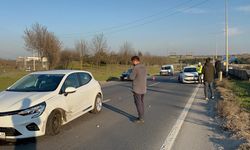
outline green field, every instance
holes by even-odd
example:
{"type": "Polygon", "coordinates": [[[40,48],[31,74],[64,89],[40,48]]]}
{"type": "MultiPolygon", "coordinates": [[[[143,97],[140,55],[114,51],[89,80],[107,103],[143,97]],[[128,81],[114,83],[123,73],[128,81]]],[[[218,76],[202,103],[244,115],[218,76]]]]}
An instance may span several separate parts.
{"type": "Polygon", "coordinates": [[[240,101],[240,104],[245,108],[249,110],[250,110],[250,83],[249,81],[233,80],[231,82],[231,88],[233,91],[237,96],[240,101]]]}
{"type": "MultiPolygon", "coordinates": [[[[102,66],[88,65],[84,65],[83,67],[83,71],[84,70],[91,72],[95,78],[96,79],[99,81],[105,81],[114,80],[118,80],[121,73],[127,70],[127,69],[131,67],[132,66],[120,65],[108,65],[102,66]]],[[[5,89],[15,82],[15,81],[23,76],[29,72],[14,70],[10,70],[3,73],[0,73],[0,91],[1,91],[5,89]]],[[[155,74],[157,74],[159,71],[160,66],[147,66],[148,72],[150,75],[155,74]]],[[[80,69],[80,67],[75,63],[76,64],[72,64],[68,67],[71,69],[80,69]]]]}
{"type": "Polygon", "coordinates": [[[10,72],[8,69],[8,71],[1,73],[0,74],[0,91],[4,90],[5,89],[15,82],[17,80],[23,76],[27,74],[27,72],[15,70],[11,70],[10,72]]]}

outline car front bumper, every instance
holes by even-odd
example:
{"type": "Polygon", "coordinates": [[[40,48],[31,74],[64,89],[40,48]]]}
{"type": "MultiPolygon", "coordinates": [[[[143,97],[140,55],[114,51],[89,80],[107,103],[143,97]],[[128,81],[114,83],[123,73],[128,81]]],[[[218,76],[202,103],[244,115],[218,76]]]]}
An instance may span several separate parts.
{"type": "Polygon", "coordinates": [[[199,82],[199,78],[197,77],[184,77],[183,79],[183,83],[198,83],[199,82]]]}
{"type": "Polygon", "coordinates": [[[32,115],[25,116],[17,115],[0,116],[0,139],[3,140],[11,140],[27,138],[35,137],[44,135],[45,134],[46,122],[46,116],[45,111],[42,115],[36,118],[32,118],[32,115]]]}

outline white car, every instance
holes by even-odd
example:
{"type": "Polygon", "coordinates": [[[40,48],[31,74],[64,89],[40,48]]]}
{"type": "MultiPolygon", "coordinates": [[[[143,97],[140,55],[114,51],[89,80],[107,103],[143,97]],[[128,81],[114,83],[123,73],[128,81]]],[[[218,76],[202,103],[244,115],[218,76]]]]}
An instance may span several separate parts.
{"type": "Polygon", "coordinates": [[[9,140],[41,136],[46,134],[49,135],[55,135],[59,133],[61,126],[90,111],[96,113],[100,112],[102,108],[102,99],[103,97],[100,85],[94,78],[91,73],[85,71],[71,70],[56,70],[50,71],[35,72],[25,76],[12,85],[6,90],[0,93],[0,139],[9,140]]]}
{"type": "Polygon", "coordinates": [[[180,73],[178,77],[179,82],[186,83],[197,83],[199,82],[199,78],[197,70],[195,66],[187,66],[189,67],[184,67],[184,68],[180,73]]]}
{"type": "Polygon", "coordinates": [[[169,75],[173,76],[174,74],[174,66],[172,65],[165,65],[161,66],[160,74],[161,76],[164,75],[169,75]]]}

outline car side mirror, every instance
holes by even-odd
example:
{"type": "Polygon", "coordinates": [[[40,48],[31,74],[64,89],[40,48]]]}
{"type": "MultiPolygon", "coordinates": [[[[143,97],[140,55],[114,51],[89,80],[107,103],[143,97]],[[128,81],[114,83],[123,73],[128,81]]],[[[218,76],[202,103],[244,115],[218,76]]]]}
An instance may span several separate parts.
{"type": "Polygon", "coordinates": [[[72,87],[67,87],[65,90],[65,96],[69,95],[68,94],[76,92],[76,88],[72,87]]]}

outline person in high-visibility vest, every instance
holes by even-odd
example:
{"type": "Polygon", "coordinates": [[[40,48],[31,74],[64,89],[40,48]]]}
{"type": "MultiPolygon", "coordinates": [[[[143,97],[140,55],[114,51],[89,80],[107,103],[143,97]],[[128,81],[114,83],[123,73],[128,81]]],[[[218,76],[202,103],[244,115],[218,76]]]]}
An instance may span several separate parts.
{"type": "Polygon", "coordinates": [[[202,83],[202,66],[201,62],[199,62],[197,68],[196,67],[199,77],[198,76],[199,79],[199,83],[202,83]]]}

